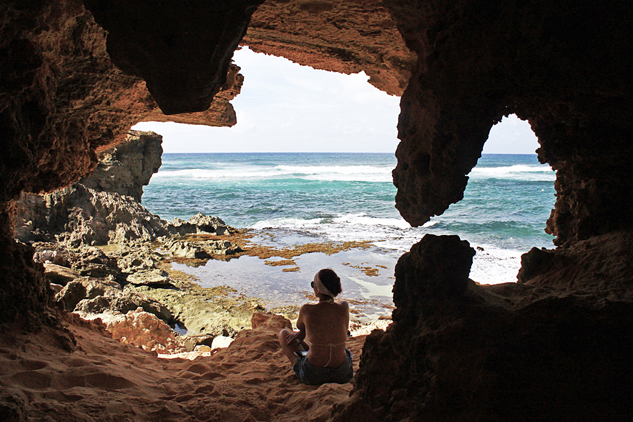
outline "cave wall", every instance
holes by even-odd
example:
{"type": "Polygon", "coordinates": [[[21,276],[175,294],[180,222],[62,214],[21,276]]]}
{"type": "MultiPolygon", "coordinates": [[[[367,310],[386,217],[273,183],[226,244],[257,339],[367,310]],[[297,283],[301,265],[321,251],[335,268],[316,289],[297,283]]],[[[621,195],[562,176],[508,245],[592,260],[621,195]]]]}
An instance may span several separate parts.
{"type": "Polygon", "coordinates": [[[632,8],[625,2],[598,3],[590,1],[515,1],[493,2],[465,1],[385,1],[408,45],[419,57],[414,73],[402,98],[399,130],[398,165],[393,174],[398,191],[395,204],[405,219],[418,226],[462,198],[468,172],[476,163],[491,127],[505,115],[514,113],[530,123],[540,142],[539,161],[550,164],[557,173],[557,202],[547,225],[548,232],[557,236],[556,244],[560,245],[631,226],[633,215],[627,211],[633,205],[631,169],[627,164],[633,152],[631,140],[632,127],[633,51],[632,8]]]}
{"type": "MultiPolygon", "coordinates": [[[[126,73],[120,69],[126,65],[114,63],[108,50],[112,38],[94,19],[81,0],[8,0],[0,3],[0,164],[0,302],[0,321],[9,320],[21,314],[36,315],[43,312],[47,302],[46,284],[41,275],[43,271],[29,259],[30,247],[13,242],[13,202],[23,192],[49,192],[69,185],[93,170],[97,164],[97,152],[107,149],[123,141],[132,125],[143,120],[177,121],[182,123],[228,126],[236,123],[235,113],[228,101],[239,93],[243,79],[237,66],[230,64],[232,52],[247,24],[250,3],[234,4],[239,19],[226,23],[224,14],[216,17],[216,23],[205,21],[213,27],[218,40],[206,42],[202,48],[211,49],[213,44],[220,45],[223,73],[210,83],[203,81],[206,89],[217,94],[212,107],[169,118],[162,113],[147,87],[147,83],[133,72],[126,73]]],[[[136,22],[125,21],[127,32],[133,28],[143,33],[143,24],[155,25],[154,21],[136,15],[136,22]]],[[[188,68],[194,76],[201,66],[216,66],[215,62],[193,64],[195,57],[188,61],[184,59],[177,64],[188,68]]],[[[130,11],[123,10],[118,2],[115,17],[135,18],[129,14],[142,6],[141,2],[130,2],[130,11]]],[[[175,17],[179,2],[164,3],[163,14],[175,17]]],[[[104,20],[111,18],[107,5],[94,2],[104,20]]],[[[209,10],[218,9],[209,2],[209,10]]],[[[196,38],[195,32],[190,30],[191,37],[196,38]]]]}

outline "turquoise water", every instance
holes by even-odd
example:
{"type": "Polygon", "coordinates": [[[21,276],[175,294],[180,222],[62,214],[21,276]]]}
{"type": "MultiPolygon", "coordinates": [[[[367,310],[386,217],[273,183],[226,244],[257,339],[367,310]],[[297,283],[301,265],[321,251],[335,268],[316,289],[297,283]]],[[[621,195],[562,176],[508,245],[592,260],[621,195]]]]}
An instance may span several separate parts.
{"type": "Polygon", "coordinates": [[[376,247],[328,256],[321,254],[303,255],[297,262],[301,269],[300,273],[283,273],[280,267],[265,266],[259,259],[243,257],[229,262],[211,261],[206,267],[182,269],[199,277],[204,285],[231,284],[247,293],[269,298],[272,303],[289,303],[297,300],[298,280],[309,280],[317,269],[328,266],[338,271],[347,283],[346,292],[355,298],[390,301],[389,289],[393,281],[393,268],[398,257],[426,234],[456,234],[478,248],[470,278],[482,283],[515,282],[521,254],[533,247],[553,247],[552,237],[544,233],[545,223],[554,204],[554,172],[547,166],[539,164],[535,155],[484,155],[473,170],[463,200],[450,206],[444,214],[433,218],[422,227],[413,228],[401,218],[394,205],[396,191],[390,174],[397,162],[393,154],[333,153],[227,153],[223,154],[164,154],[162,167],[145,189],[142,202],[152,212],[170,220],[175,217],[187,219],[198,212],[222,218],[227,224],[240,228],[251,228],[267,236],[260,239],[281,246],[307,242],[361,240],[371,240],[376,247]],[[353,266],[382,265],[379,277],[369,277],[353,266]]]}

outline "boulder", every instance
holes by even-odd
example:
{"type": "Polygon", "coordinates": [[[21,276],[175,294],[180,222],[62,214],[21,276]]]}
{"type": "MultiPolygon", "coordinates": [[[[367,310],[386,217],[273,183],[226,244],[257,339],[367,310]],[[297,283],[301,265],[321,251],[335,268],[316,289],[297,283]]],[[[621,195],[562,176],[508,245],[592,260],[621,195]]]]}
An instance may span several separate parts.
{"type": "Polygon", "coordinates": [[[112,314],[104,313],[103,317],[96,315],[91,318],[98,317],[106,324],[107,329],[112,335],[114,339],[117,339],[124,343],[135,345],[149,351],[153,351],[159,353],[178,353],[186,351],[185,347],[177,340],[176,333],[163,321],[158,318],[154,315],[146,312],[140,308],[125,314],[112,314]]]}
{"type": "Polygon", "coordinates": [[[171,232],[175,234],[185,235],[188,234],[204,234],[229,235],[238,232],[238,230],[225,224],[223,220],[217,217],[207,216],[199,212],[187,221],[179,218],[174,218],[170,228],[171,232]]]}
{"type": "Polygon", "coordinates": [[[74,310],[78,303],[85,299],[92,299],[98,296],[104,295],[108,291],[117,290],[121,288],[117,283],[100,280],[88,277],[83,277],[67,283],[61,291],[55,295],[55,301],[60,304],[61,304],[64,309],[70,312],[74,310]]]}
{"type": "Polygon", "coordinates": [[[197,259],[207,259],[211,257],[209,253],[205,251],[202,247],[194,244],[190,242],[184,241],[170,240],[164,245],[167,249],[173,256],[178,258],[197,259]]]}
{"type": "Polygon", "coordinates": [[[79,277],[79,274],[69,268],[51,263],[49,262],[43,263],[45,271],[44,273],[46,278],[52,283],[59,284],[63,286],[69,282],[79,277]]]}
{"type": "Polygon", "coordinates": [[[116,260],[109,257],[100,249],[96,247],[85,246],[71,252],[73,260],[72,259],[71,268],[82,276],[87,276],[99,278],[118,278],[120,274],[116,260]]]}
{"type": "Polygon", "coordinates": [[[86,298],[78,302],[73,310],[85,316],[87,314],[101,314],[107,312],[125,314],[140,308],[144,311],[154,315],[167,323],[173,322],[173,317],[170,311],[160,303],[141,293],[126,289],[124,290],[111,290],[107,291],[102,295],[90,298],[86,298]]]}
{"type": "Polygon", "coordinates": [[[136,285],[144,285],[154,287],[165,287],[171,285],[170,280],[168,275],[165,271],[157,269],[151,270],[144,270],[133,273],[127,276],[126,282],[136,285]]]}

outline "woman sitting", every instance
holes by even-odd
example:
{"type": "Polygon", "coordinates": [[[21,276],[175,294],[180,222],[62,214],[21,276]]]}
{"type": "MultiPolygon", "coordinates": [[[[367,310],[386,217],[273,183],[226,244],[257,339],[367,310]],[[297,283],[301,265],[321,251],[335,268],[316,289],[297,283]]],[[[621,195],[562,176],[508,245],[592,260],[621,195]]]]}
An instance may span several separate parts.
{"type": "Polygon", "coordinates": [[[319,385],[325,383],[346,383],[353,377],[352,354],[345,347],[349,323],[349,307],[347,302],[335,303],[334,298],[342,291],[340,279],[332,269],[322,269],[315,275],[314,280],[311,284],[319,301],[317,304],[304,304],[300,310],[297,322],[298,331],[291,331],[284,328],[279,334],[279,341],[283,351],[293,365],[293,369],[301,382],[312,385],[319,385]]]}

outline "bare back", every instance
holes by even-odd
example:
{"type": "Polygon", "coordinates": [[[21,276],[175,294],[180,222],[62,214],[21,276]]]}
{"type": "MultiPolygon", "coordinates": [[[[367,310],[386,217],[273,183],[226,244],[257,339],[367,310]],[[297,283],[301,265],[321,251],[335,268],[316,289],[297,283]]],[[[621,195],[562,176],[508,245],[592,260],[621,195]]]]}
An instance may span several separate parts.
{"type": "Polygon", "coordinates": [[[308,359],[314,366],[327,366],[333,368],[339,368],[346,360],[345,345],[349,324],[349,307],[347,302],[336,303],[328,302],[320,302],[316,304],[306,304],[301,308],[297,324],[298,329],[305,327],[306,339],[310,347],[308,354],[308,359]]]}

